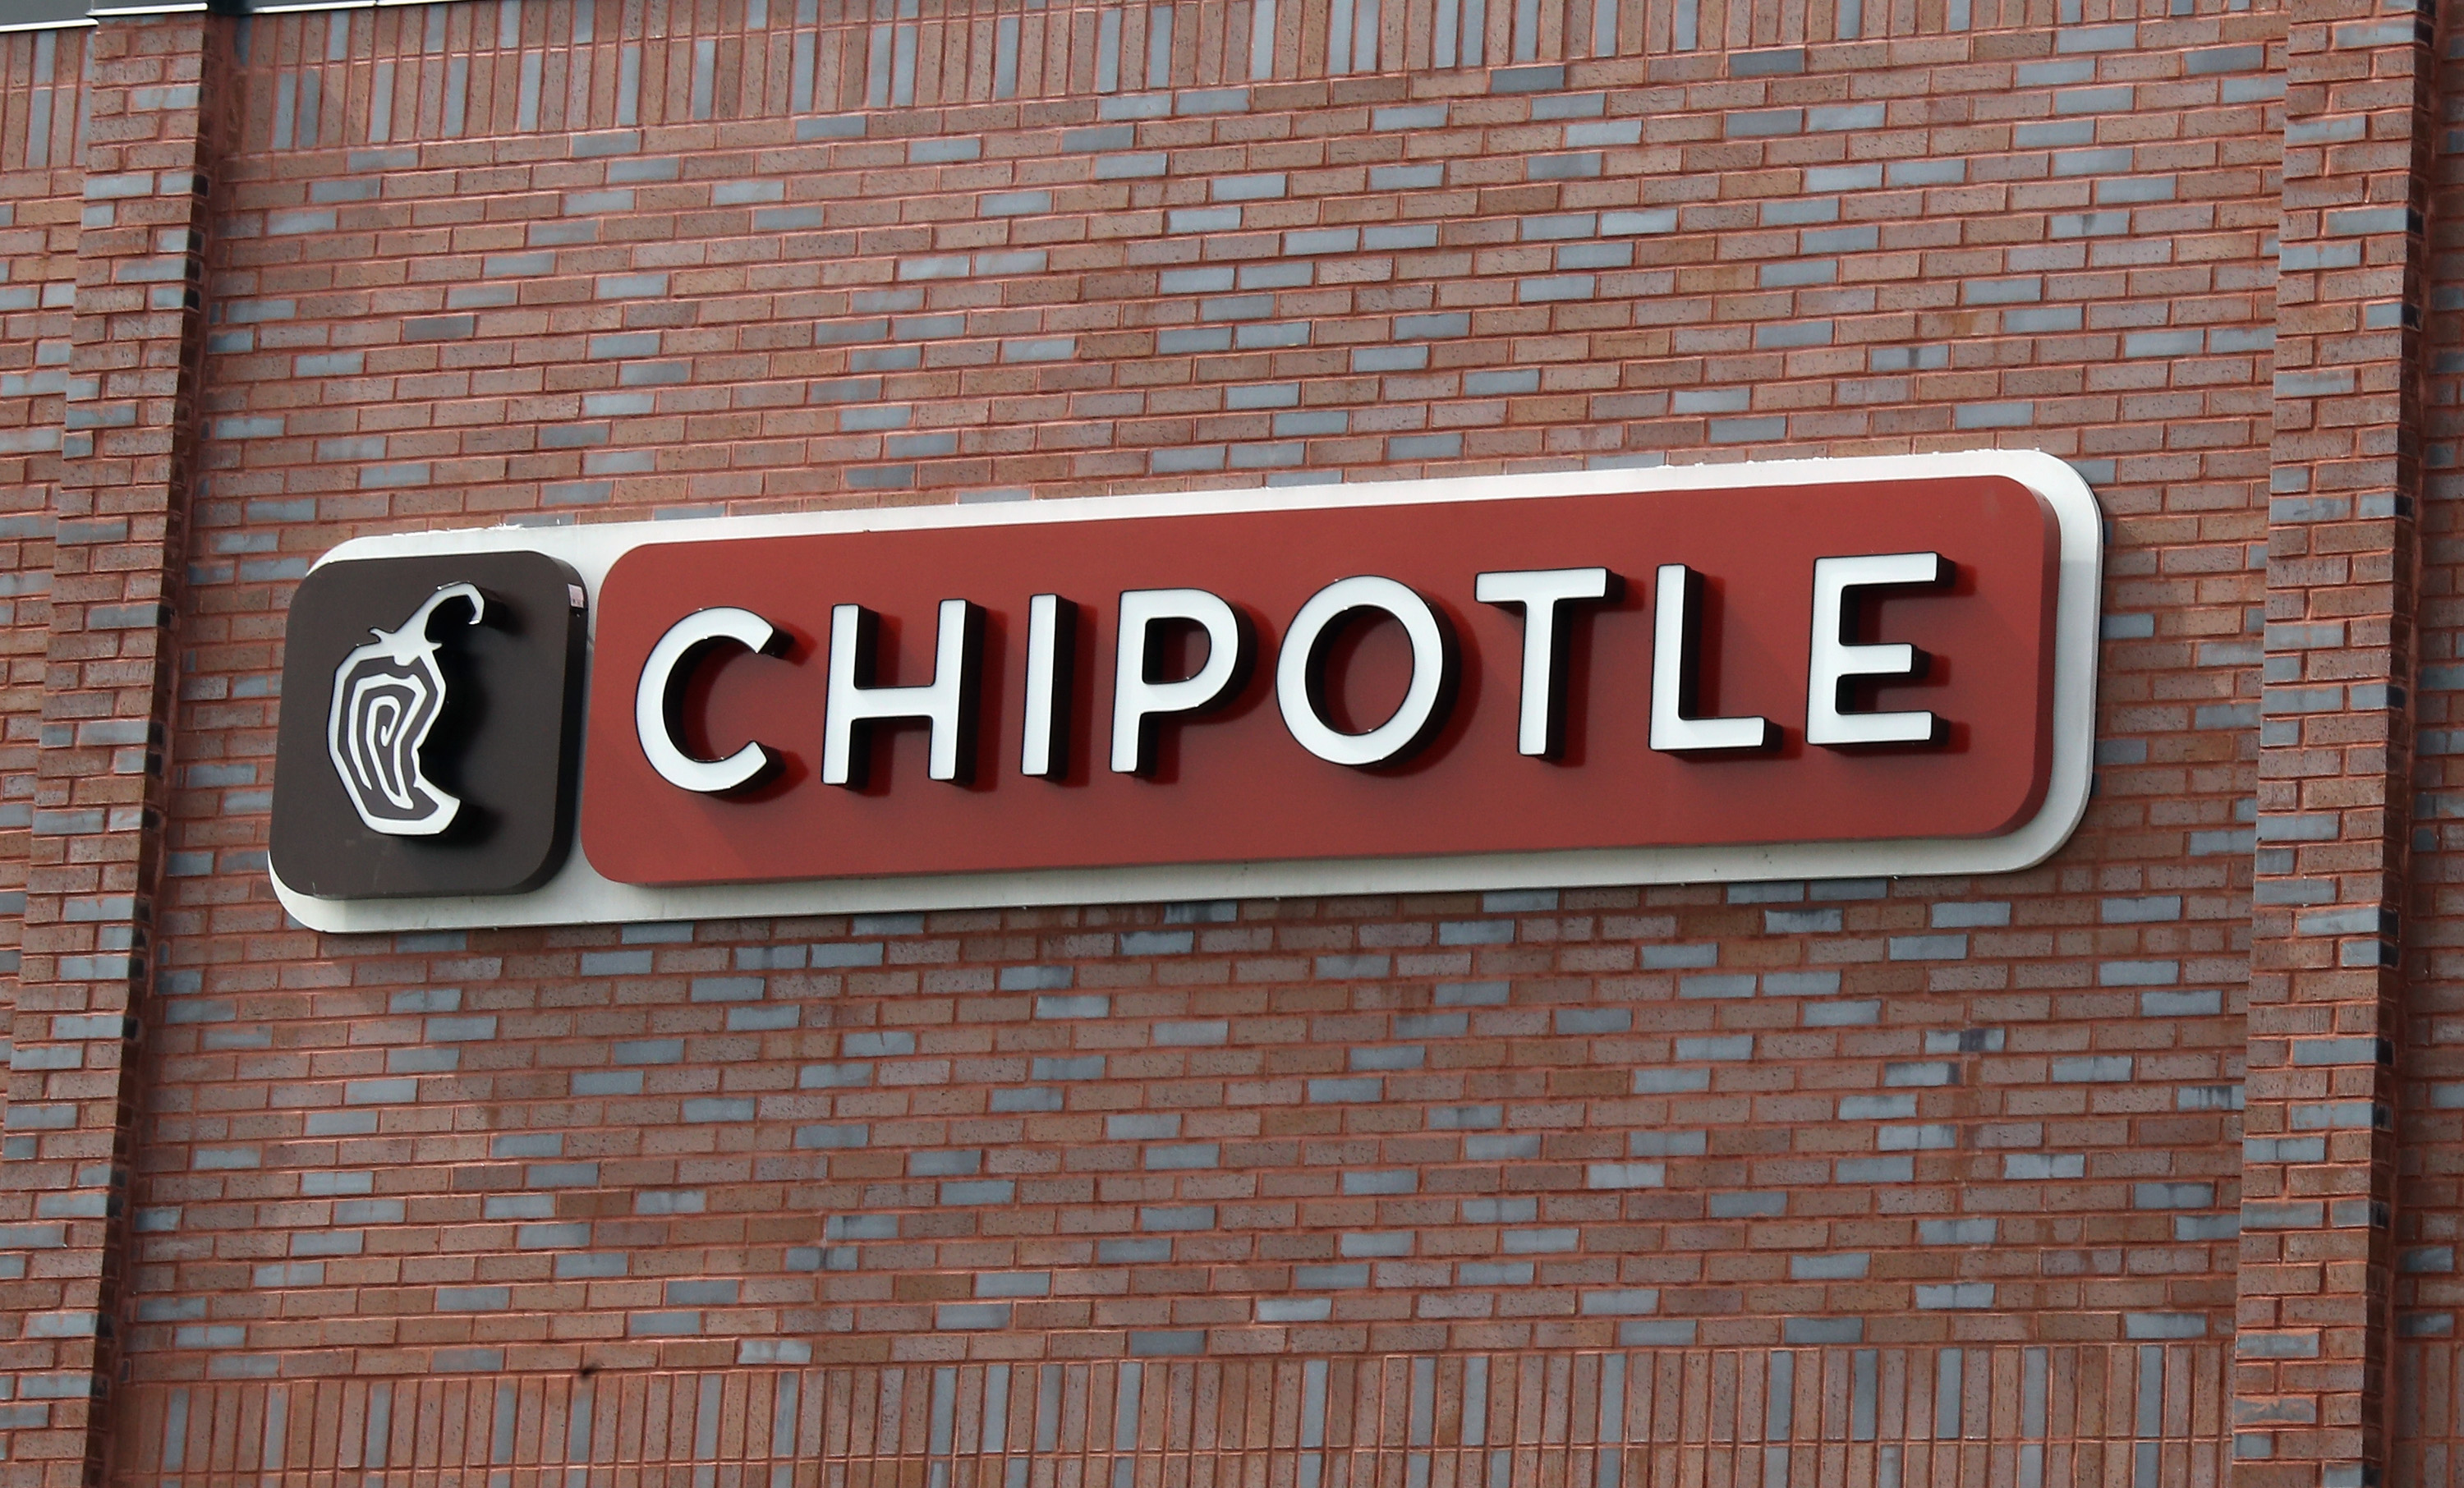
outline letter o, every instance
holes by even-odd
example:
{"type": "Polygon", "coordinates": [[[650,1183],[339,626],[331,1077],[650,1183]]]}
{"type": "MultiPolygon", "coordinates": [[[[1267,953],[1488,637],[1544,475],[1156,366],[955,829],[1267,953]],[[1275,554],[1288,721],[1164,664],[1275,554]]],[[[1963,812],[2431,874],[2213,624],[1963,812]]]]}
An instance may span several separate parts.
{"type": "Polygon", "coordinates": [[[1428,743],[1441,725],[1454,689],[1455,654],[1450,627],[1421,595],[1397,580],[1375,576],[1353,576],[1328,585],[1307,601],[1286,630],[1277,665],[1277,699],[1288,732],[1305,750],[1329,762],[1365,769],[1398,762],[1428,743]],[[1345,733],[1329,725],[1318,709],[1324,647],[1338,621],[1358,610],[1378,610],[1403,624],[1413,651],[1411,680],[1401,703],[1386,722],[1360,733],[1345,733]]]}
{"type": "Polygon", "coordinates": [[[703,794],[721,794],[755,783],[777,767],[778,757],[760,743],[751,741],[721,760],[704,760],[688,754],[680,739],[680,711],[684,692],[695,668],[712,648],[733,642],[758,653],[782,648],[786,638],[760,616],[738,607],[703,608],[678,622],[662,636],[646,660],[637,689],[635,710],[638,740],[646,757],[662,778],[684,790],[703,794]]]}

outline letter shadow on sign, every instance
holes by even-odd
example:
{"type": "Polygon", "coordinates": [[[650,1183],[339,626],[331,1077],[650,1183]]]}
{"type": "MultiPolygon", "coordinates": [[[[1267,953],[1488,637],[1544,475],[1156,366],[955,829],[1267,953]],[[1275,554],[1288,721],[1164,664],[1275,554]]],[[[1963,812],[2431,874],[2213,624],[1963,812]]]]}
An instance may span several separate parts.
{"type": "MultiPolygon", "coordinates": [[[[1595,693],[1598,624],[1603,614],[1641,610],[1647,601],[1638,585],[1626,582],[1620,575],[1611,572],[1609,596],[1603,601],[1561,605],[1552,641],[1558,650],[1553,674],[1558,691],[1553,703],[1558,718],[1554,754],[1543,757],[1551,764],[1579,768],[1586,759],[1595,693]]],[[[1467,664],[1464,712],[1469,714],[1472,689],[1467,664]]],[[[1522,634],[1518,624],[1512,644],[1519,648],[1522,634]]],[[[1647,687],[1647,669],[1639,674],[1647,687]]],[[[1648,617],[1642,622],[1647,635],[1648,617]]]]}
{"type": "MultiPolygon", "coordinates": [[[[1067,616],[1064,632],[1069,646],[1055,670],[1053,707],[1058,719],[1051,743],[1058,769],[1043,779],[1054,786],[1072,788],[1088,786],[1104,764],[1110,706],[1110,696],[1094,684],[1105,673],[1107,629],[1101,608],[1085,598],[1060,595],[1067,616]]],[[[1003,752],[1019,743],[1017,733],[1001,726],[999,682],[1006,677],[1006,663],[990,667],[984,716],[994,721],[986,736],[993,769],[1014,768],[1017,760],[1003,752]]],[[[988,633],[987,655],[1006,659],[1008,650],[988,636],[1008,633],[1005,629],[988,633]]],[[[1021,605],[1015,629],[1023,638],[1025,609],[1021,605]]],[[[996,611],[990,624],[1001,627],[1007,620],[1006,612],[996,611]]]]}
{"type": "MultiPolygon", "coordinates": [[[[1405,699],[1412,678],[1412,650],[1405,627],[1397,618],[1377,609],[1352,610],[1328,630],[1312,661],[1309,691],[1326,724],[1345,733],[1364,733],[1389,721],[1405,699]]],[[[1478,705],[1477,648],[1467,643],[1465,623],[1448,604],[1423,593],[1445,639],[1447,663],[1430,725],[1398,757],[1380,764],[1357,768],[1363,774],[1384,777],[1411,776],[1434,767],[1465,736],[1478,705]]]]}
{"type": "MultiPolygon", "coordinates": [[[[1860,587],[1846,611],[1845,641],[1858,646],[1888,645],[1904,640],[1904,634],[1890,623],[1889,614],[1909,601],[1973,598],[1977,592],[1973,564],[1946,562],[1948,580],[1938,583],[1860,587]]],[[[1953,661],[1942,653],[1912,645],[1914,669],[1903,675],[1873,675],[1849,678],[1840,689],[1843,710],[1859,713],[1927,710],[1939,704],[1940,690],[1953,676],[1953,661]]],[[[1964,721],[1943,717],[1937,711],[1931,739],[1828,746],[1849,755],[1932,754],[1966,754],[1971,743],[1971,727],[1964,721]]]]}
{"type": "MultiPolygon", "coordinates": [[[[1727,718],[1732,713],[1753,715],[1755,705],[1740,701],[1731,709],[1722,684],[1724,678],[1733,683],[1742,664],[1727,645],[1729,602],[1725,581],[1717,575],[1697,569],[1685,599],[1683,625],[1693,644],[1683,650],[1682,669],[1675,683],[1677,707],[1687,720],[1727,718]]],[[[1761,747],[1662,751],[1673,757],[1697,763],[1745,759],[1794,758],[1805,752],[1801,729],[1793,731],[1774,718],[1765,717],[1767,740],[1761,747]]],[[[1647,675],[1648,686],[1655,689],[1664,685],[1656,668],[1647,675]]],[[[1658,594],[1654,589],[1651,623],[1656,626],[1658,594]]],[[[1655,652],[1661,638],[1653,634],[1655,652]]]]}
{"type": "MultiPolygon", "coordinates": [[[[1200,710],[1157,718],[1153,725],[1151,766],[1141,777],[1161,785],[1179,779],[1181,730],[1243,718],[1260,706],[1271,689],[1271,669],[1258,665],[1266,632],[1245,604],[1227,601],[1239,629],[1239,654],[1235,672],[1216,702],[1200,710]]],[[[1196,676],[1208,661],[1208,639],[1203,627],[1192,622],[1169,619],[1156,621],[1150,634],[1148,682],[1181,681],[1196,676]]],[[[1081,630],[1091,631],[1094,627],[1082,622],[1081,630]]]]}
{"type": "Polygon", "coordinates": [[[781,730],[760,727],[713,729],[711,719],[721,716],[759,719],[759,700],[776,689],[803,685],[782,668],[817,669],[818,647],[815,639],[791,624],[771,621],[780,638],[772,651],[756,653],[731,643],[719,645],[693,666],[683,688],[675,720],[685,751],[699,760],[724,759],[757,736],[776,759],[775,766],[748,785],[704,799],[759,805],[779,799],[813,776],[815,765],[798,746],[804,742],[781,730]]]}

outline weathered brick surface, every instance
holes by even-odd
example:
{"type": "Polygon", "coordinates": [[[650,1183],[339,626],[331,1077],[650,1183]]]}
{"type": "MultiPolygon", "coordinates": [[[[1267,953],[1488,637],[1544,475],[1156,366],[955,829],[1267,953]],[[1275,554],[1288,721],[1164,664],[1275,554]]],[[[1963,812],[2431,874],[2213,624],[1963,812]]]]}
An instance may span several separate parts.
{"type": "Polygon", "coordinates": [[[2275,361],[2275,427],[2259,809],[2237,1333],[2236,1456],[2251,1483],[2361,1482],[2364,1466],[2385,1461],[2389,1401],[2396,1010],[2401,1000],[2400,921],[2406,899],[2418,455],[2418,379],[2431,102],[2430,25],[2413,11],[2341,3],[2292,7],[2287,50],[2286,151],[2275,361]]]}
{"type": "MultiPolygon", "coordinates": [[[[2252,1317],[2275,1261],[2238,1251],[2246,1171],[2280,1190],[2351,1171],[2393,1193],[2390,1146],[2244,1160],[2240,1090],[2246,1046],[2287,1071],[2254,1135],[2308,1133],[2314,1071],[2244,1014],[2255,963],[2290,1011],[2308,942],[2282,925],[2253,948],[2254,829],[2289,809],[2261,796],[2261,623],[2294,592],[2332,608],[2267,499],[2365,487],[2312,442],[2409,418],[2280,380],[2359,361],[2386,403],[2410,353],[2324,317],[2404,296],[2407,230],[2365,241],[2398,287],[2277,274],[2274,248],[2345,206],[2283,185],[2386,166],[2286,142],[2287,16],[1976,5],[1964,31],[1864,6],[1861,41],[1705,4],[1681,55],[1659,10],[1612,8],[1642,55],[1519,70],[1509,7],[1491,4],[1482,69],[1429,67],[1431,11],[1392,8],[1406,71],[1329,77],[1327,12],[1302,7],[1253,83],[1242,8],[1180,7],[1170,94],[1142,91],[1145,12],[1125,21],[1121,92],[1098,90],[1099,26],[1001,96],[998,31],[883,86],[823,65],[874,34],[790,13],[649,46],[604,12],[480,4],[253,21],[233,78],[236,131],[211,200],[199,491],[189,513],[143,1114],[137,1126],[125,1359],[147,1411],[209,1381],[823,1367],[1275,1357],[1820,1348],[1914,1358],[2007,1347],[2020,1413],[2030,1347],[2101,1361],[2309,1324],[2252,1317]],[[2110,518],[2097,793],[2079,839],[2042,868],[2004,878],[1191,905],[350,938],[288,925],[262,876],[283,601],[312,557],[351,535],[411,528],[1997,445],[2051,449],[2085,472],[2110,518]]],[[[2288,1464],[2360,1460],[2377,1383],[2246,1361],[2236,1390],[2315,1412],[2239,1423],[2288,1464]]],[[[2348,695],[2337,780],[2401,782],[2384,713],[2348,695]]],[[[2152,1435],[2226,1439],[2221,1403],[2163,1387],[2152,1435]]],[[[2338,863],[2353,904],[2398,903],[2401,872],[2338,863]]],[[[2336,688],[2410,665],[2374,631],[2336,688]]],[[[2368,800],[2336,797],[2340,821],[2400,855],[2368,800]]],[[[2437,1245],[2429,1189],[2406,1235],[2437,1245]]],[[[2393,569],[2366,616],[2402,613],[2393,569]]]]}
{"type": "MultiPolygon", "coordinates": [[[[21,916],[28,829],[31,825],[37,729],[49,630],[50,541],[70,346],[81,171],[77,165],[77,79],[82,71],[84,34],[48,32],[0,38],[0,65],[7,68],[13,128],[0,139],[0,201],[5,201],[5,288],[0,288],[0,564],[8,576],[0,602],[0,639],[6,649],[5,689],[0,695],[0,934],[10,942],[0,953],[0,1040],[12,1036],[17,926],[21,916]]],[[[0,1120],[5,1120],[6,1095],[0,1092],[0,1120]]]]}
{"type": "MultiPolygon", "coordinates": [[[[2453,1468],[2436,1448],[2464,1438],[2464,1417],[2446,1400],[2456,1359],[2456,1243],[2463,1231],[2464,1064],[2457,1060],[2457,943],[2464,913],[2456,889],[2464,840],[2457,833],[2459,685],[2464,685],[2464,609],[2458,608],[2460,488],[2454,475],[2464,393],[2454,354],[2464,336],[2456,295],[2457,219],[2450,207],[2459,186],[2458,159],[2442,147],[2432,161],[2428,356],[2422,381],[2424,476],[2418,536],[2421,602],[2417,620],[2411,795],[2410,906],[2405,926],[2407,1018],[2400,1045],[2394,1296],[2401,1419],[2417,1420],[2426,1444],[2389,1480],[2431,1480],[2453,1468]]],[[[2458,77],[2451,48],[2440,49],[2439,95],[2452,98],[2458,77]]]]}
{"type": "Polygon", "coordinates": [[[83,1482],[99,1458],[115,1360],[135,1091],[129,1064],[151,952],[151,891],[166,792],[163,766],[169,673],[164,643],[172,625],[191,455],[207,183],[199,103],[209,45],[202,19],[101,29],[89,40],[80,105],[86,125],[66,383],[51,482],[49,606],[22,914],[25,954],[14,988],[7,1146],[0,1152],[0,1252],[12,1275],[8,1350],[16,1425],[7,1455],[12,1482],[83,1482]]]}

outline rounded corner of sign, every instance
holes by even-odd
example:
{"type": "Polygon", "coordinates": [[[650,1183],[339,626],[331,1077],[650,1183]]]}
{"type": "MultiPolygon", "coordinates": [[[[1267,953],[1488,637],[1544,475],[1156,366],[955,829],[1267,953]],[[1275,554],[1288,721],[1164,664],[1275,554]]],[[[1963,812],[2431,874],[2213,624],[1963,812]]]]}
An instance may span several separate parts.
{"type": "Polygon", "coordinates": [[[307,929],[323,932],[334,932],[347,929],[341,916],[347,913],[340,902],[320,899],[294,888],[283,881],[278,871],[269,865],[268,878],[283,909],[307,929]]]}
{"type": "Polygon", "coordinates": [[[2093,488],[2072,464],[2045,451],[2030,449],[2007,449],[1981,452],[1990,454],[1996,472],[2020,481],[2047,502],[2065,526],[2083,517],[2087,522],[2087,534],[2098,538],[2101,547],[2102,512],[2093,488]]]}
{"type": "Polygon", "coordinates": [[[2026,871],[2050,860],[2072,841],[2084,820],[2089,799],[2088,779],[2091,769],[2080,769],[2074,777],[2065,780],[2057,771],[2038,810],[2015,829],[1979,843],[1985,854],[1994,859],[1992,865],[1973,871],[2001,873],[2026,871]]]}
{"type": "Polygon", "coordinates": [[[327,550],[311,561],[309,572],[313,574],[330,564],[385,556],[387,537],[383,535],[367,535],[347,539],[327,550]]]}

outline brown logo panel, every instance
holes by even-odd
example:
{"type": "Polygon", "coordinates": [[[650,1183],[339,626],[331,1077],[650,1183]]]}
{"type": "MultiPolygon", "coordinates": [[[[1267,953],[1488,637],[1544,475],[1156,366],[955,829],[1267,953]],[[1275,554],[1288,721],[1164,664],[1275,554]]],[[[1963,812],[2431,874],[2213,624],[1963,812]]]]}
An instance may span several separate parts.
{"type": "Polygon", "coordinates": [[[271,842],[274,870],[290,887],[326,899],[508,894],[538,887],[562,864],[570,842],[584,636],[582,582],[566,564],[541,554],[513,552],[339,561],[318,568],[300,584],[290,608],[271,842]]]}

